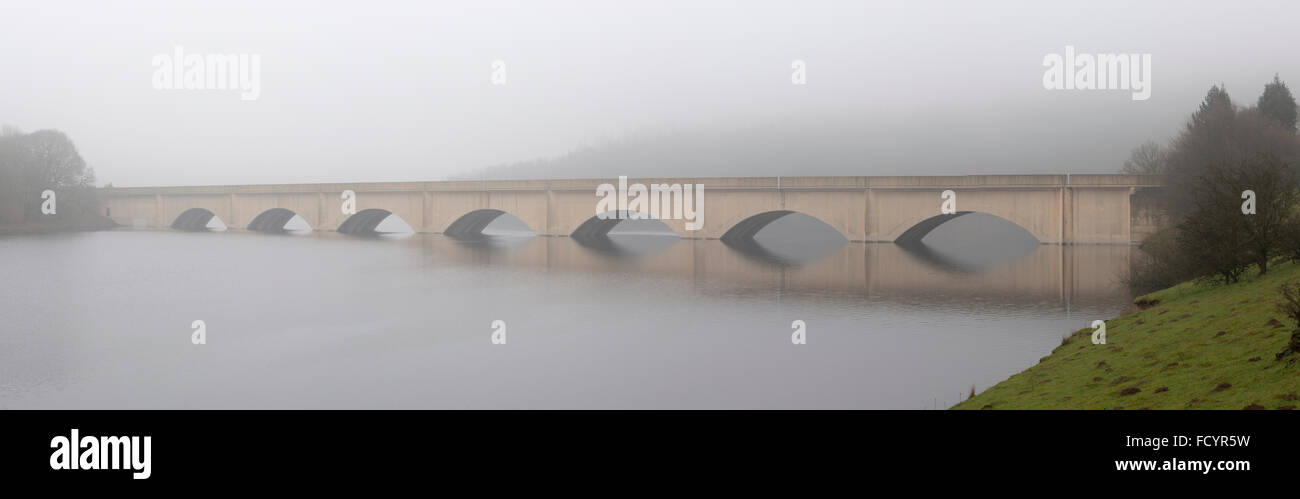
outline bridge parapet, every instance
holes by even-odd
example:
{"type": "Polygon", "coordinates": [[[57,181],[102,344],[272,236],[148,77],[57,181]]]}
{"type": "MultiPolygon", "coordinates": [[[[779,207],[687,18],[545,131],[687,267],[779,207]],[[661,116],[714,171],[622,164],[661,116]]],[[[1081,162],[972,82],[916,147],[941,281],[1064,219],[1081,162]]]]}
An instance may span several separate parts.
{"type": "Polygon", "coordinates": [[[919,188],[932,189],[936,188],[951,189],[955,188],[1008,187],[1059,187],[1064,186],[1066,177],[1062,175],[967,175],[963,176],[900,176],[868,177],[868,188],[919,188]]]}
{"type": "Polygon", "coordinates": [[[1115,186],[1138,187],[1164,187],[1164,176],[1160,175],[1102,174],[1074,174],[1069,176],[1069,186],[1115,186]]]}
{"type": "MultiPolygon", "coordinates": [[[[801,176],[779,177],[709,177],[691,178],[681,177],[629,178],[628,183],[703,184],[710,190],[745,189],[817,189],[914,187],[918,188],[1086,186],[1160,187],[1164,177],[1157,175],[1097,174],[1075,174],[1071,175],[974,175],[952,176],[801,176]]],[[[486,190],[592,190],[600,184],[618,182],[616,178],[533,180],[475,180],[370,182],[298,184],[268,184],[138,187],[104,187],[101,192],[110,196],[169,194],[252,194],[317,192],[328,193],[350,190],[357,192],[481,191],[486,190]]]]}

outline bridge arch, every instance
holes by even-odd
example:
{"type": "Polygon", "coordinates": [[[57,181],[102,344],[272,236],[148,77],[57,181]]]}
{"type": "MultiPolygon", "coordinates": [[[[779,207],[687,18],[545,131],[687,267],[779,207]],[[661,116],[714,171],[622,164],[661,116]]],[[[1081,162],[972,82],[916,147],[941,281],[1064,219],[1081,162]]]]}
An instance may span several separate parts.
{"type": "Polygon", "coordinates": [[[193,231],[204,231],[209,230],[209,224],[215,219],[220,222],[223,228],[225,224],[217,217],[215,213],[204,208],[190,208],[181,213],[171,224],[171,228],[180,230],[193,231]]]}
{"type": "Polygon", "coordinates": [[[960,211],[950,214],[942,214],[914,219],[909,223],[903,224],[901,232],[891,235],[892,241],[901,246],[916,247],[922,245],[922,240],[934,230],[948,222],[960,217],[974,213],[979,213],[992,216],[1017,226],[1039,243],[1043,242],[1042,236],[1029,229],[1013,220],[991,213],[980,211],[960,211]]]}
{"type": "MultiPolygon", "coordinates": [[[[337,232],[352,235],[372,235],[381,233],[376,229],[383,222],[391,216],[398,216],[389,210],[376,208],[372,208],[359,211],[348,218],[338,228],[337,232]]],[[[409,227],[409,223],[404,220],[401,221],[409,227]]],[[[397,219],[402,219],[399,215],[397,219]]]]}
{"type": "MultiPolygon", "coordinates": [[[[517,217],[503,210],[495,209],[477,209],[463,215],[450,224],[442,233],[447,236],[460,239],[472,239],[484,236],[484,229],[503,216],[516,220],[525,227],[529,225],[517,217]]],[[[528,227],[530,232],[536,233],[533,227],[528,227]]]]}
{"type": "Polygon", "coordinates": [[[252,231],[273,232],[281,232],[286,230],[286,225],[298,214],[293,211],[283,208],[271,208],[258,215],[248,224],[247,229],[252,231]]]}
{"type": "Polygon", "coordinates": [[[788,215],[799,213],[818,222],[827,228],[848,239],[844,232],[821,219],[815,216],[792,210],[772,210],[750,216],[736,223],[723,234],[720,239],[725,243],[732,244],[750,244],[754,242],[754,236],[773,222],[788,215]]]}
{"type": "MultiPolygon", "coordinates": [[[[594,240],[608,237],[613,229],[621,223],[630,219],[630,215],[636,213],[629,211],[618,211],[616,212],[609,212],[602,215],[595,215],[589,218],[576,228],[569,236],[575,239],[584,240],[594,240]]],[[[641,213],[642,218],[637,220],[655,220],[664,228],[667,233],[678,235],[669,225],[658,219],[651,218],[641,213]]]]}

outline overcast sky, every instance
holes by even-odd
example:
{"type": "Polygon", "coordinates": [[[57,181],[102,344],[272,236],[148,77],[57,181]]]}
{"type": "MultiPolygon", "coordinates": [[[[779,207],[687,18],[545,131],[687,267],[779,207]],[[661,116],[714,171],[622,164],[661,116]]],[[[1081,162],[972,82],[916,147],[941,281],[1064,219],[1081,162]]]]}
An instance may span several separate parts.
{"type": "MultiPolygon", "coordinates": [[[[559,155],[576,148],[646,131],[716,129],[764,124],[854,121],[872,148],[839,174],[927,174],[1109,172],[1119,168],[1131,148],[1149,138],[1163,141],[1174,135],[1210,85],[1223,82],[1238,103],[1253,103],[1274,73],[1300,85],[1300,2],[996,2],[634,1],[407,2],[365,1],[74,2],[6,0],[0,12],[0,121],[30,131],[52,127],[69,133],[103,185],[160,185],[410,180],[435,180],[485,166],[559,155]],[[1081,53],[1149,53],[1152,57],[1152,97],[1136,102],[1128,91],[1050,91],[1043,88],[1044,55],[1063,52],[1068,43],[1081,53]],[[154,55],[171,53],[178,44],[189,54],[260,54],[260,97],[244,102],[237,91],[158,90],[153,87],[154,55]],[[791,84],[791,62],[806,61],[807,85],[791,84]],[[505,85],[492,84],[494,60],[505,62],[505,85]]],[[[744,165],[718,165],[728,175],[746,175],[744,165]]],[[[810,173],[791,163],[788,175],[810,173]]]]}

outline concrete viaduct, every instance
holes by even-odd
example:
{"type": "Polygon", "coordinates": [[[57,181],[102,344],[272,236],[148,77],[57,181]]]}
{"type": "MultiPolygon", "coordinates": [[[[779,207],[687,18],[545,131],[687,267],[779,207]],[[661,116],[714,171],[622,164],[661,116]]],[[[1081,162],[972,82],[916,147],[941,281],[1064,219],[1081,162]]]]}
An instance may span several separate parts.
{"type": "MultiPolygon", "coordinates": [[[[822,177],[632,178],[628,183],[704,185],[702,227],[689,231],[683,219],[663,219],[664,224],[683,238],[747,239],[768,223],[788,213],[799,212],[821,220],[849,240],[859,242],[914,242],[945,221],[969,212],[985,212],[1017,224],[1045,244],[1131,244],[1157,229],[1162,215],[1146,208],[1141,195],[1161,186],[1159,176],[1097,174],[1093,175],[1025,175],[822,177]],[[955,214],[941,214],[942,191],[956,192],[955,214]]],[[[472,238],[503,212],[513,214],[538,235],[569,236],[595,217],[597,185],[618,183],[618,179],[577,179],[569,180],[510,180],[159,187],[108,187],[101,190],[106,214],[120,224],[133,227],[202,229],[214,215],[232,229],[278,231],[296,214],[316,230],[332,230],[352,234],[370,233],[388,215],[397,215],[416,231],[472,238]],[[355,192],[355,214],[343,213],[343,191],[355,192]]]]}

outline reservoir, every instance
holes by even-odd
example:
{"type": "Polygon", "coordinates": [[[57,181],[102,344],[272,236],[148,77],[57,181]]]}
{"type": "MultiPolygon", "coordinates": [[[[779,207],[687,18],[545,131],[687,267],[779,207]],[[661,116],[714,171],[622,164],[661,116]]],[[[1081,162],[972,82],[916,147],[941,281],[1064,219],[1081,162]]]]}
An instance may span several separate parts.
{"type": "Polygon", "coordinates": [[[968,227],[939,227],[919,250],[886,243],[854,243],[799,236],[739,249],[715,240],[680,239],[630,230],[593,243],[566,237],[530,237],[505,230],[471,242],[432,233],[359,237],[321,231],[293,234],[119,230],[0,237],[0,408],[274,408],[943,409],[1034,364],[1072,332],[1126,311],[1132,297],[1120,281],[1128,272],[1131,246],[1023,244],[973,215],[968,227]],[[793,322],[803,321],[807,344],[792,344],[793,322]],[[202,320],[207,344],[192,344],[193,322],[202,320]],[[507,341],[494,345],[491,336],[501,328],[507,341]]]}

